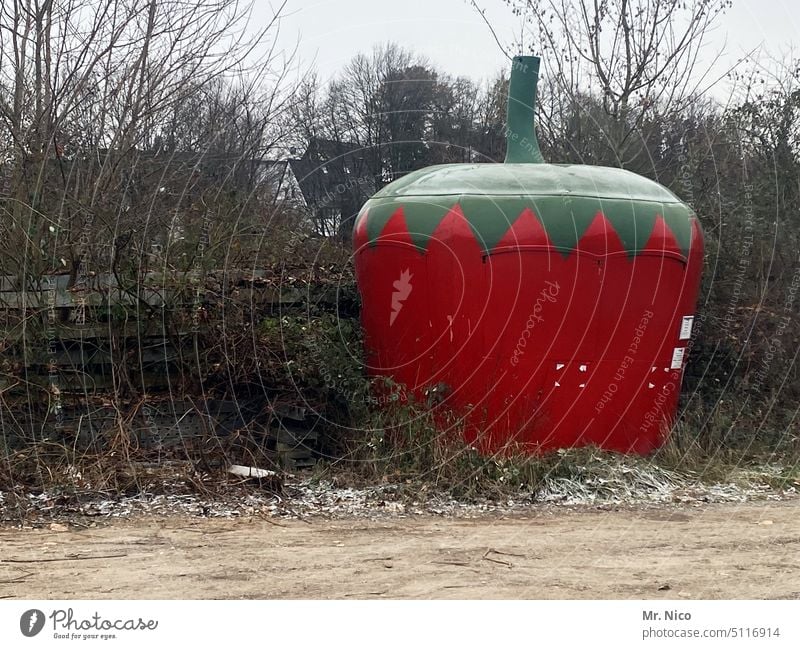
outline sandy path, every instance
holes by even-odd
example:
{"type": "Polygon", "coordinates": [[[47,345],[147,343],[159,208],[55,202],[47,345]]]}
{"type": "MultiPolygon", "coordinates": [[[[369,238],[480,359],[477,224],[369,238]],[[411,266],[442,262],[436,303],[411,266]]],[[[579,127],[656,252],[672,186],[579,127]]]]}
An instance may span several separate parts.
{"type": "Polygon", "coordinates": [[[108,526],[68,531],[0,528],[0,597],[42,598],[442,598],[800,598],[800,500],[774,503],[612,511],[549,509],[507,518],[456,519],[438,518],[397,518],[377,521],[351,520],[271,523],[263,520],[213,520],[181,518],[119,520],[108,526]]]}

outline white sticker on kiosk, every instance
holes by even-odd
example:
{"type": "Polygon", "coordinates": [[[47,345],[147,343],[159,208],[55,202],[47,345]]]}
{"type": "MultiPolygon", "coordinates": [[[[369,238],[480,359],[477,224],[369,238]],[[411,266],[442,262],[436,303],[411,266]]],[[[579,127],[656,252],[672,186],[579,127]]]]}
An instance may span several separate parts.
{"type": "Polygon", "coordinates": [[[682,340],[687,340],[691,338],[694,316],[684,316],[681,323],[679,339],[682,340]]]}
{"type": "Polygon", "coordinates": [[[672,359],[671,364],[671,369],[674,370],[682,368],[685,351],[685,348],[680,347],[676,347],[673,351],[672,359]]]}

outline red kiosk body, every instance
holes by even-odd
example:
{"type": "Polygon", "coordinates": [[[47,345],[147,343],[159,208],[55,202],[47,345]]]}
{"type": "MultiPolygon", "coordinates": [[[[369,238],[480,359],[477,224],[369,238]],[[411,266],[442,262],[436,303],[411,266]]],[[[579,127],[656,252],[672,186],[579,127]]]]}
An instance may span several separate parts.
{"type": "Polygon", "coordinates": [[[381,190],[366,204],[357,218],[354,233],[356,275],[363,305],[362,318],[370,373],[392,377],[424,403],[456,415],[468,441],[487,454],[507,449],[533,452],[591,444],[624,452],[648,453],[662,444],[674,420],[692,327],[703,259],[702,234],[692,210],[659,184],[618,168],[542,164],[532,125],[533,107],[514,98],[526,91],[534,95],[539,59],[517,57],[509,91],[509,153],[505,164],[442,165],[411,173],[381,190]]]}

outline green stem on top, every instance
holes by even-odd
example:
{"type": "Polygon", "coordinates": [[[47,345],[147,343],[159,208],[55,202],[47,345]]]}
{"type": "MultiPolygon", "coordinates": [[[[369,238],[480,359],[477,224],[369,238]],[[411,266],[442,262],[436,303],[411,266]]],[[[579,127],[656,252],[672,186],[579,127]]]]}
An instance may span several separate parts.
{"type": "Polygon", "coordinates": [[[535,56],[515,56],[513,60],[509,85],[506,129],[507,149],[505,163],[543,163],[544,159],[540,150],[534,127],[534,118],[537,90],[540,59],[535,56]]]}

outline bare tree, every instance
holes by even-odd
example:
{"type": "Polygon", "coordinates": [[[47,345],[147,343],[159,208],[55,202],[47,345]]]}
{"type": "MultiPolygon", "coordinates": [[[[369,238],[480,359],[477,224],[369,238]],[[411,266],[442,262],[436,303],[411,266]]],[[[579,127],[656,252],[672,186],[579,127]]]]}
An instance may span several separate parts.
{"type": "Polygon", "coordinates": [[[0,137],[5,198],[3,205],[7,231],[16,234],[5,242],[2,265],[37,273],[58,264],[60,257],[76,271],[98,247],[87,245],[85,231],[105,222],[113,242],[121,215],[130,219],[131,197],[144,151],[150,155],[168,140],[174,146],[165,155],[191,152],[201,157],[224,147],[230,156],[237,137],[238,157],[255,158],[283,136],[277,120],[293,96],[283,89],[289,67],[272,40],[283,6],[254,34],[247,28],[252,5],[235,0],[202,0],[188,4],[178,0],[12,0],[2,3],[0,25],[0,137]],[[205,118],[205,127],[198,130],[189,124],[205,118]],[[182,128],[187,137],[177,137],[182,128]]]}
{"type": "Polygon", "coordinates": [[[599,96],[602,113],[610,118],[600,125],[619,166],[631,166],[640,148],[632,143],[641,133],[642,127],[656,114],[666,111],[680,111],[696,98],[716,58],[701,57],[707,35],[720,15],[732,5],[730,0],[550,0],[541,3],[529,0],[503,0],[518,14],[524,16],[531,48],[543,56],[545,75],[551,83],[553,96],[565,97],[579,105],[587,96],[599,96]]]}
{"type": "Polygon", "coordinates": [[[442,73],[425,60],[390,42],[374,49],[370,55],[359,54],[346,65],[338,76],[323,87],[315,76],[304,86],[295,116],[300,147],[312,139],[321,138],[354,144],[361,148],[366,170],[376,188],[410,171],[432,164],[478,160],[495,160],[502,156],[505,81],[502,77],[483,87],[466,78],[452,78],[442,73]]]}

